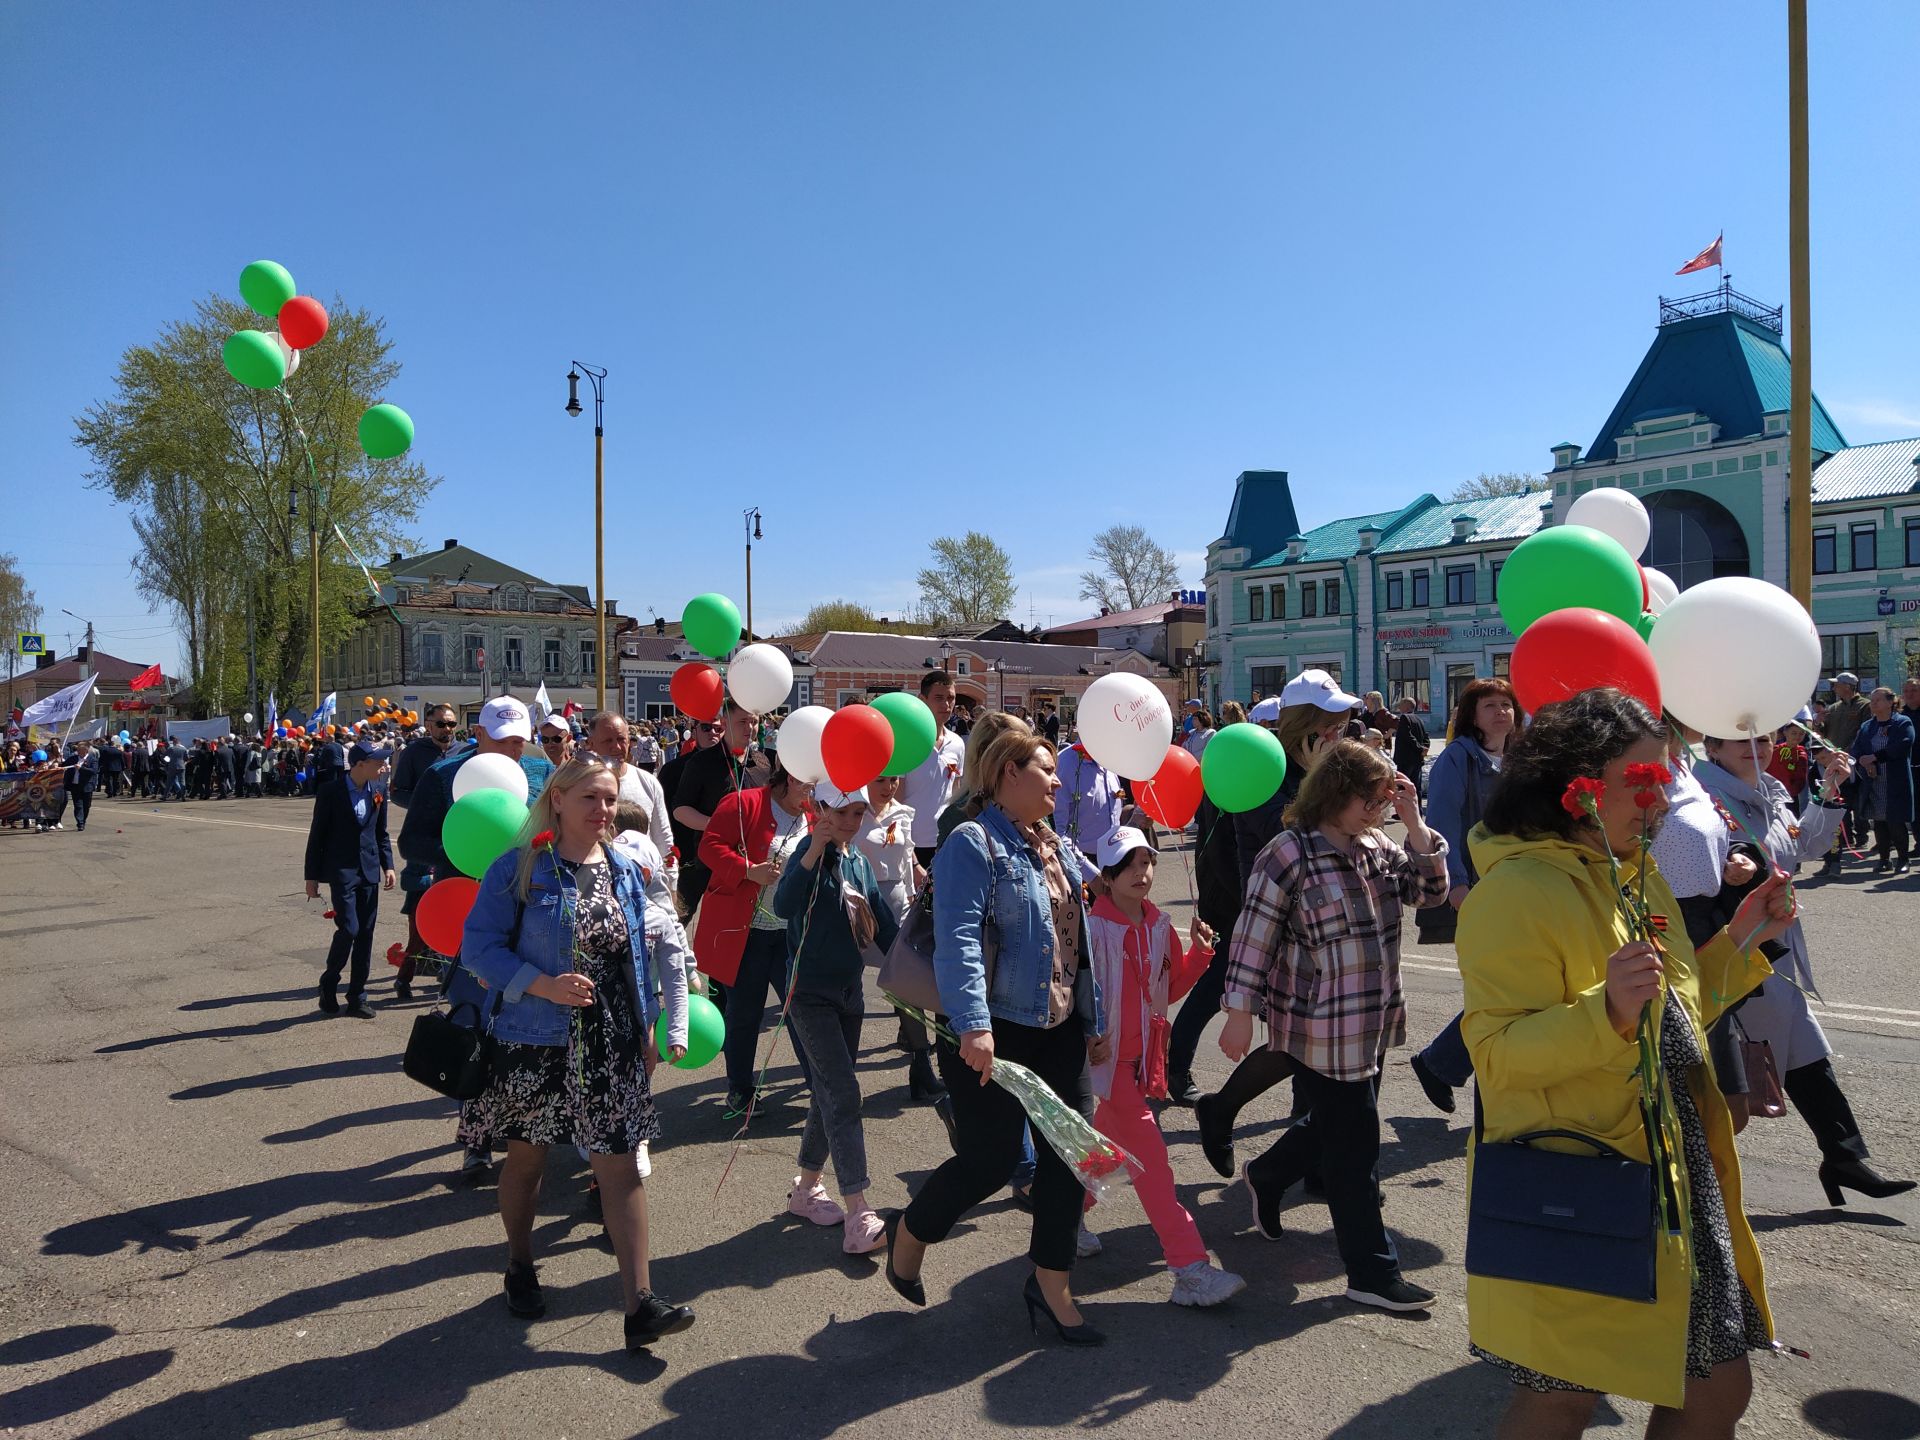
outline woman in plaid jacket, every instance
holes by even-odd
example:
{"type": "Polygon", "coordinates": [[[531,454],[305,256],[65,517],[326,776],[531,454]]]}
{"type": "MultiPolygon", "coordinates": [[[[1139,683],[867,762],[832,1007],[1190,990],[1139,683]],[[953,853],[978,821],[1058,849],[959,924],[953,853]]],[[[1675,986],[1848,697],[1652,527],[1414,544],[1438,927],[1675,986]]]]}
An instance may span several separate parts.
{"type": "Polygon", "coordinates": [[[1242,1179],[1252,1200],[1255,1226],[1266,1239],[1280,1238],[1279,1201],[1286,1188],[1315,1168],[1322,1173],[1338,1245],[1348,1276],[1347,1298],[1392,1310],[1424,1310],[1434,1296],[1401,1278],[1395,1246],[1383,1227],[1375,1173],[1379,1144],[1377,1092],[1382,1054],[1404,1039],[1405,1011],[1398,970],[1403,906],[1444,904],[1447,894],[1446,842],[1424,824],[1414,786],[1382,753],[1355,740],[1337,742],[1305,780],[1281,832],[1259,853],[1231,947],[1224,1005],[1229,1013],[1220,1048],[1236,1062],[1251,1048],[1253,1009],[1264,1008],[1272,1046],[1298,1063],[1295,1081],[1311,1108],[1307,1122],[1293,1126],[1267,1153],[1242,1165],[1242,1179]],[[1407,828],[1407,849],[1396,844],[1377,827],[1390,806],[1407,828]]]}

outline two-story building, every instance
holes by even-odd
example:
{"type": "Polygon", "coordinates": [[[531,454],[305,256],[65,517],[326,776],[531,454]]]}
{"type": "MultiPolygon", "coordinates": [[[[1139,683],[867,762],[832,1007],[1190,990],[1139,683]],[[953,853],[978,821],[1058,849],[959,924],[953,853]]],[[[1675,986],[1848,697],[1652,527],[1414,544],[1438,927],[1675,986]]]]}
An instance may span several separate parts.
{"type": "MultiPolygon", "coordinates": [[[[1514,642],[1497,609],[1499,570],[1515,546],[1545,524],[1561,523],[1575,498],[1597,486],[1617,485],[1640,496],[1652,521],[1644,564],[1663,571],[1683,589],[1715,576],[1754,575],[1785,586],[1789,363],[1781,341],[1780,314],[1724,286],[1702,295],[1662,301],[1655,339],[1584,457],[1578,443],[1559,444],[1539,490],[1449,503],[1425,494],[1399,509],[1345,517],[1302,532],[1285,471],[1246,471],[1237,479],[1225,533],[1207,550],[1203,699],[1254,699],[1277,693],[1288,676],[1312,665],[1329,670],[1351,690],[1411,696],[1438,729],[1461,687],[1477,674],[1505,674],[1514,642]]],[[[1813,615],[1822,636],[1826,676],[1850,668],[1869,685],[1920,672],[1920,438],[1850,447],[1816,398],[1812,418],[1814,453],[1813,615]]]]}
{"type": "Polygon", "coordinates": [[[1189,590],[1171,591],[1169,601],[1122,611],[1102,610],[1100,614],[1043,630],[1038,637],[1045,643],[1105,648],[1131,648],[1180,675],[1189,696],[1198,696],[1196,650],[1205,636],[1204,592],[1189,590]]]}

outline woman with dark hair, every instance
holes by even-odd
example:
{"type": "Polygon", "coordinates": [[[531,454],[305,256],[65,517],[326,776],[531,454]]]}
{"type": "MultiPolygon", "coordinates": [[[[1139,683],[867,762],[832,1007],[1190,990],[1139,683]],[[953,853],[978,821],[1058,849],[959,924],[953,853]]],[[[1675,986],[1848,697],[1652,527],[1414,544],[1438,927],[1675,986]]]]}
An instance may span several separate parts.
{"type": "Polygon", "coordinates": [[[1915,749],[1915,724],[1899,710],[1893,689],[1880,685],[1869,695],[1869,717],[1856,733],[1850,752],[1860,769],[1860,812],[1870,825],[1878,854],[1877,871],[1905,874],[1909,871],[1909,828],[1915,816],[1915,799],[1910,761],[1915,749]]]}
{"type": "MultiPolygon", "coordinates": [[[[1638,1023],[1646,1007],[1657,1020],[1656,1052],[1668,1083],[1661,1088],[1657,1125],[1677,1140],[1690,1227],[1679,1245],[1647,1232],[1656,1264],[1655,1300],[1642,1302],[1513,1278],[1467,1277],[1472,1353],[1505,1369],[1516,1386],[1497,1434],[1505,1440],[1570,1440],[1584,1432],[1600,1393],[1623,1394],[1655,1405],[1649,1435],[1732,1436],[1751,1395],[1747,1351],[1771,1340],[1759,1254],[1740,1204],[1740,1171],[1727,1108],[1705,1065],[1704,1034],[1717,1015],[1770,973],[1756,945],[1783,934],[1792,920],[1793,899],[1785,874],[1773,873],[1741,904],[1732,924],[1696,950],[1678,923],[1657,944],[1632,937],[1612,878],[1643,893],[1651,915],[1674,917],[1679,907],[1656,865],[1642,861],[1640,835],[1659,828],[1667,803],[1658,790],[1642,809],[1627,767],[1666,760],[1667,732],[1645,704],[1614,689],[1596,689],[1544,708],[1514,749],[1473,843],[1480,880],[1461,911],[1458,951],[1466,995],[1465,1029],[1484,1113],[1472,1149],[1545,1131],[1590,1136],[1642,1165],[1653,1163],[1636,1070],[1638,1023]],[[1575,780],[1599,782],[1595,820],[1567,798],[1575,780]]],[[[1544,1137],[1541,1148],[1586,1153],[1577,1141],[1544,1137]]]]}
{"type": "MultiPolygon", "coordinates": [[[[1504,757],[1525,720],[1509,680],[1496,677],[1475,679],[1462,690],[1449,725],[1449,741],[1427,775],[1427,822],[1448,841],[1449,906],[1421,910],[1416,917],[1418,936],[1423,943],[1453,943],[1456,914],[1477,878],[1466,839],[1483,815],[1499,781],[1504,757]]],[[[1471,1068],[1457,1015],[1410,1063],[1430,1102],[1447,1114],[1455,1109],[1453,1093],[1471,1079],[1471,1068]]]]}

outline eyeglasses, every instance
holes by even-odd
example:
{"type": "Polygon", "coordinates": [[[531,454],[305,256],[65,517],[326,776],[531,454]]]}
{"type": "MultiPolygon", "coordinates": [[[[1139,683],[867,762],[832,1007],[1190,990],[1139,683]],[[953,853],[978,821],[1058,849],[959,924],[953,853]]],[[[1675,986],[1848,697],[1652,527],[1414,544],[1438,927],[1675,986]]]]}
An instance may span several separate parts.
{"type": "Polygon", "coordinates": [[[723,733],[725,728],[724,724],[718,723],[707,723],[696,727],[705,732],[715,734],[719,734],[723,733]]]}
{"type": "Polygon", "coordinates": [[[1392,790],[1382,794],[1366,797],[1365,803],[1369,810],[1383,810],[1392,804],[1394,795],[1392,790]]]}
{"type": "Polygon", "coordinates": [[[456,721],[436,721],[432,723],[435,729],[452,729],[456,728],[456,721]]]}
{"type": "Polygon", "coordinates": [[[542,736],[540,742],[543,747],[549,747],[567,744],[567,737],[563,736],[542,736]]]}

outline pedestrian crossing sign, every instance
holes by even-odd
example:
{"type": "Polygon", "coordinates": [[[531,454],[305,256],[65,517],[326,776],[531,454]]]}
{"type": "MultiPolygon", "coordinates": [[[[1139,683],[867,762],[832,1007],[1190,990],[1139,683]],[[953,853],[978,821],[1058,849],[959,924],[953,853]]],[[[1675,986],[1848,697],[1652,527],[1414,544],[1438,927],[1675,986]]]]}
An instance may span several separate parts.
{"type": "Polygon", "coordinates": [[[18,652],[22,655],[40,655],[46,653],[46,640],[44,634],[23,632],[18,635],[18,652]]]}

